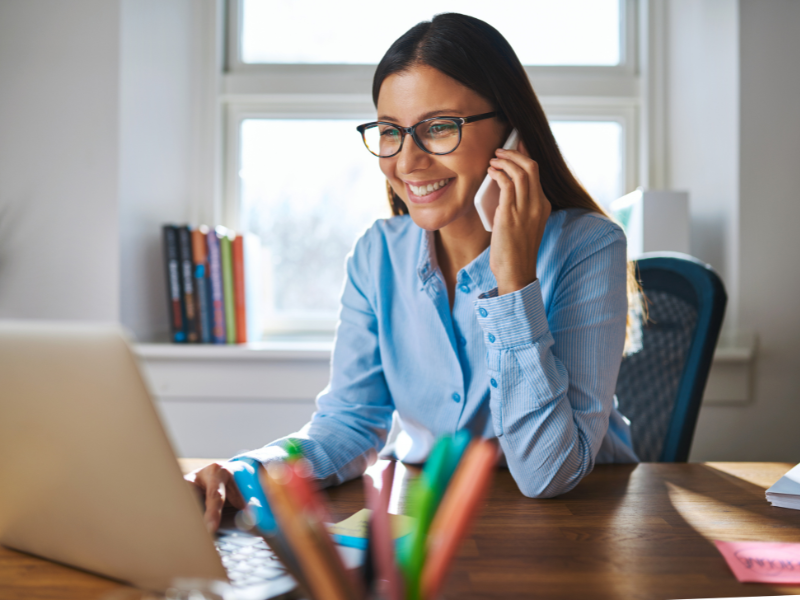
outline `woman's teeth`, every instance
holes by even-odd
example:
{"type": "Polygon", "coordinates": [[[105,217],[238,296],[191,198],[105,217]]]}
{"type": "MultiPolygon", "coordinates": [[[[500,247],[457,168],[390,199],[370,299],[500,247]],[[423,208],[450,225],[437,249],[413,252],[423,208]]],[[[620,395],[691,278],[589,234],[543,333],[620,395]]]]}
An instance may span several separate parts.
{"type": "Polygon", "coordinates": [[[425,185],[421,186],[415,186],[409,183],[409,186],[413,194],[420,197],[425,196],[445,186],[452,179],[443,179],[432,184],[425,185]]]}

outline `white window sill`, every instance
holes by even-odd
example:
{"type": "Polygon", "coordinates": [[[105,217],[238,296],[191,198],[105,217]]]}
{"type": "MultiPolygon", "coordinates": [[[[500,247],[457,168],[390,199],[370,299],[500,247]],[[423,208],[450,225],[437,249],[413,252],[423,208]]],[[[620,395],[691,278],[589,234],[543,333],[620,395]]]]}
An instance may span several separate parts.
{"type": "Polygon", "coordinates": [[[295,340],[287,339],[258,342],[247,344],[184,344],[162,343],[134,343],[134,350],[138,357],[146,361],[167,361],[171,360],[208,361],[265,361],[276,360],[280,361],[291,360],[329,360],[333,346],[333,340],[308,340],[300,338],[295,340]]]}
{"type": "MultiPolygon", "coordinates": [[[[134,351],[141,361],[154,394],[161,399],[209,398],[234,401],[238,399],[257,400],[311,400],[328,384],[333,338],[287,337],[250,344],[234,345],[147,343],[134,344],[134,351]]],[[[704,396],[704,404],[723,405],[742,405],[750,402],[753,365],[757,349],[756,336],[723,336],[715,353],[704,396]]]]}

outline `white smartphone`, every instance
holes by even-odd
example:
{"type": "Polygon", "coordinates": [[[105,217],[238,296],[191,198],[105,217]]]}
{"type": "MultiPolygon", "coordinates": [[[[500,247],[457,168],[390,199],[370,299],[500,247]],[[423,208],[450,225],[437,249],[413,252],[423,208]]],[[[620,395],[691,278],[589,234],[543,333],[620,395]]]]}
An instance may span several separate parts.
{"type": "MultiPolygon", "coordinates": [[[[487,231],[491,232],[495,213],[499,204],[500,190],[498,185],[492,178],[487,175],[476,194],[474,202],[478,213],[484,226],[487,231]]],[[[517,149],[518,141],[518,131],[514,129],[504,144],[502,149],[517,149]]]]}

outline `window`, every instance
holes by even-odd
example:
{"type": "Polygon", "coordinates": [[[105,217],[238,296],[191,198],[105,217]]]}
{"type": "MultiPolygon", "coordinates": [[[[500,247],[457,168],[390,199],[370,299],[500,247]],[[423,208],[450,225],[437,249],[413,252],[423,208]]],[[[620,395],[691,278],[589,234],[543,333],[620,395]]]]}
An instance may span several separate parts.
{"type": "Polygon", "coordinates": [[[345,5],[321,0],[230,0],[226,66],[221,97],[226,133],[224,218],[229,225],[259,234],[263,247],[266,333],[333,331],[344,274],[344,259],[359,234],[377,218],[389,216],[384,179],[374,158],[366,152],[354,126],[375,117],[370,94],[373,68],[393,40],[417,22],[452,9],[481,18],[495,26],[512,44],[526,68],[567,161],[586,188],[605,206],[637,185],[638,94],[639,82],[635,62],[635,5],[633,0],[528,0],[490,5],[478,0],[408,0],[400,4],[370,3],[370,11],[342,10],[345,5]],[[314,162],[313,170],[297,158],[321,151],[313,146],[313,139],[338,140],[334,148],[325,148],[326,160],[314,162]]]}
{"type": "Polygon", "coordinates": [[[523,64],[538,65],[617,65],[620,61],[620,25],[618,0],[529,0],[494,4],[481,0],[406,0],[401,3],[375,2],[366,10],[342,11],[344,4],[321,0],[306,0],[302,3],[285,0],[244,0],[242,4],[239,52],[241,63],[251,64],[377,64],[390,43],[419,21],[429,19],[437,13],[457,11],[489,22],[500,31],[512,45],[523,64]],[[519,18],[522,13],[530,18],[519,18]]]}

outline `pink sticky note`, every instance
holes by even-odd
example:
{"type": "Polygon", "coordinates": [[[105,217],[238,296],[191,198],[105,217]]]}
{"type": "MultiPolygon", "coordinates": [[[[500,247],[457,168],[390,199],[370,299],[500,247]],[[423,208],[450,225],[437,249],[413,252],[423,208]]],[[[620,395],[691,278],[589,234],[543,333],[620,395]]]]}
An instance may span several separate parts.
{"type": "Polygon", "coordinates": [[[726,560],[739,582],[746,582],[800,584],[800,543],[754,542],[729,542],[715,541],[716,546],[726,560]]]}

